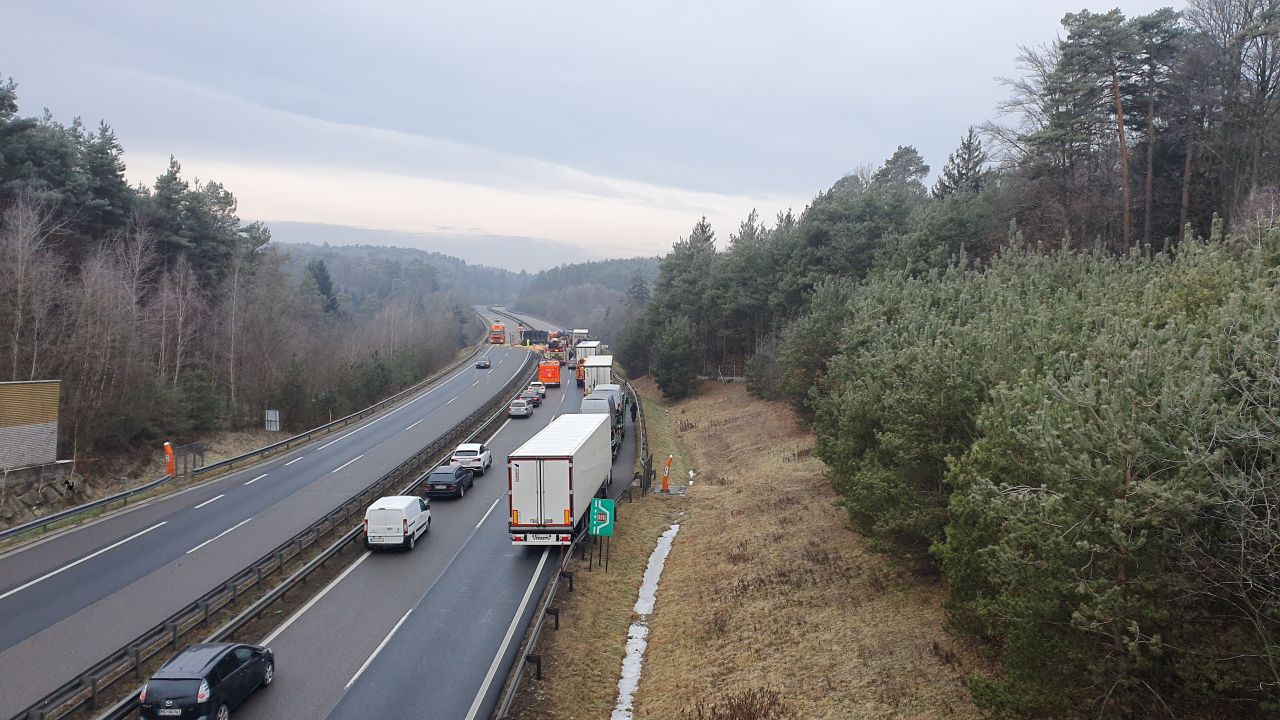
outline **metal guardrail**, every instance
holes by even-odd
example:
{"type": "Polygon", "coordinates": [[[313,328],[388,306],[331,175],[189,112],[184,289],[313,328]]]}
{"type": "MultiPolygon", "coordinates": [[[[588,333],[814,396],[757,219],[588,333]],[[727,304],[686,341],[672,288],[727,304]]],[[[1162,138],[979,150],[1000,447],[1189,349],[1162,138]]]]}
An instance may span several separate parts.
{"type": "MultiPolygon", "coordinates": [[[[511,720],[508,714],[526,674],[525,667],[532,662],[537,667],[536,677],[541,680],[541,656],[532,652],[536,647],[546,616],[551,613],[555,620],[555,629],[559,629],[560,619],[558,609],[548,612],[559,588],[560,579],[568,577],[569,589],[572,593],[572,574],[566,570],[578,545],[588,535],[584,533],[577,536],[562,557],[555,576],[545,590],[517,654],[517,661],[513,665],[492,716],[498,720],[511,720]]],[[[645,470],[641,485],[642,494],[647,492],[652,481],[653,469],[652,456],[650,452],[643,406],[636,391],[625,378],[620,378],[625,389],[638,409],[637,422],[639,426],[639,450],[645,470]]],[[[630,487],[630,478],[627,485],[619,490],[615,500],[621,497],[624,490],[630,487]]]]}
{"type": "MultiPolygon", "coordinates": [[[[144,667],[162,653],[173,651],[196,630],[208,626],[219,613],[231,610],[242,594],[260,588],[264,579],[284,570],[290,562],[301,558],[305,550],[350,522],[352,517],[361,513],[370,501],[409,476],[442,450],[450,450],[460,441],[478,432],[475,423],[486,418],[480,429],[492,423],[513,396],[532,376],[536,365],[533,354],[529,354],[522,369],[491,401],[337,508],[148,631],[15,716],[12,720],[56,720],[85,709],[96,711],[100,697],[124,679],[142,680],[144,667]]],[[[358,537],[359,527],[350,530],[240,614],[208,636],[209,641],[225,639],[257,618],[261,613],[358,537]]],[[[136,693],[132,692],[110,708],[104,718],[125,718],[136,709],[136,693]]],[[[420,483],[424,475],[417,475],[408,489],[420,483]]]]}
{"type": "MultiPolygon", "coordinates": [[[[214,477],[239,465],[251,464],[281,451],[286,451],[376,414],[414,394],[461,367],[473,361],[475,356],[488,348],[487,335],[475,347],[472,352],[410,387],[357,412],[294,436],[235,457],[195,469],[188,476],[192,482],[214,477]]],[[[42,531],[51,525],[118,502],[127,503],[130,498],[144,494],[181,476],[176,475],[163,477],[75,507],[67,509],[0,531],[0,541],[32,532],[42,531]]]]}

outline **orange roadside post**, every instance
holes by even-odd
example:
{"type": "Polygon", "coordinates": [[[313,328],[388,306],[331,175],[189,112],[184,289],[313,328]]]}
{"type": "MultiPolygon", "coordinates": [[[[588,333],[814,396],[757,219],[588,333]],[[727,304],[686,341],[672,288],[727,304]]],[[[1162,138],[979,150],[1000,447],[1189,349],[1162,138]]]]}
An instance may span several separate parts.
{"type": "Polygon", "coordinates": [[[176,475],[176,457],[171,443],[166,441],[163,446],[166,457],[166,475],[172,477],[176,475]]]}
{"type": "Polygon", "coordinates": [[[670,453],[664,464],[662,487],[662,493],[669,493],[669,473],[673,461],[673,457],[670,453]]]}

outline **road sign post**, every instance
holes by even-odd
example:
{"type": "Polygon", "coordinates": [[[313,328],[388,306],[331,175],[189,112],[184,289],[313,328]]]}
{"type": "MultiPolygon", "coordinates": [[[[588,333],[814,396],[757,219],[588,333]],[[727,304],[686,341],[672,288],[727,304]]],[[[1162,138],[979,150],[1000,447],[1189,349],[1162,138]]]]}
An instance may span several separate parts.
{"type": "Polygon", "coordinates": [[[589,521],[588,528],[590,536],[606,537],[605,547],[598,549],[604,557],[604,566],[606,573],[608,568],[609,548],[608,543],[614,531],[615,521],[615,500],[607,498],[594,498],[589,509],[589,521]]]}

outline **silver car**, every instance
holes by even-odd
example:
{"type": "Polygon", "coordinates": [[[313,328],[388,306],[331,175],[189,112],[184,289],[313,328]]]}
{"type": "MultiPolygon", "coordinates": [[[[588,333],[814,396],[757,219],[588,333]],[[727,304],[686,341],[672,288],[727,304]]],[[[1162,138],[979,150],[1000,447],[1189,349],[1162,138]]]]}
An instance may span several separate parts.
{"type": "Polygon", "coordinates": [[[533,413],[533,405],[529,401],[521,399],[515,399],[510,404],[508,410],[509,417],[530,417],[533,413]]]}

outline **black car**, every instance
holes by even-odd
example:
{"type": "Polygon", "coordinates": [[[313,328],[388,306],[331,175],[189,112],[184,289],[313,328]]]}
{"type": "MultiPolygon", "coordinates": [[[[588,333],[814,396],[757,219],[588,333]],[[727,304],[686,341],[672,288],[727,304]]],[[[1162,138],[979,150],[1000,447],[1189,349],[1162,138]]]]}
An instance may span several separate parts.
{"type": "Polygon", "coordinates": [[[522,391],[518,397],[529,402],[535,407],[540,407],[542,400],[542,396],[535,389],[527,389],[522,391]]]}
{"type": "Polygon", "coordinates": [[[227,720],[231,709],[242,703],[254,690],[271,684],[274,678],[274,656],[269,648],[245,644],[216,643],[189,645],[163,665],[146,684],[139,696],[141,718],[195,718],[201,720],[227,720]]]}
{"type": "Polygon", "coordinates": [[[456,465],[446,465],[435,468],[426,479],[427,497],[464,497],[466,490],[473,486],[474,474],[472,470],[456,465]]]}
{"type": "Polygon", "coordinates": [[[480,369],[491,369],[491,364],[489,358],[485,357],[481,357],[475,364],[475,368],[480,369]]]}

